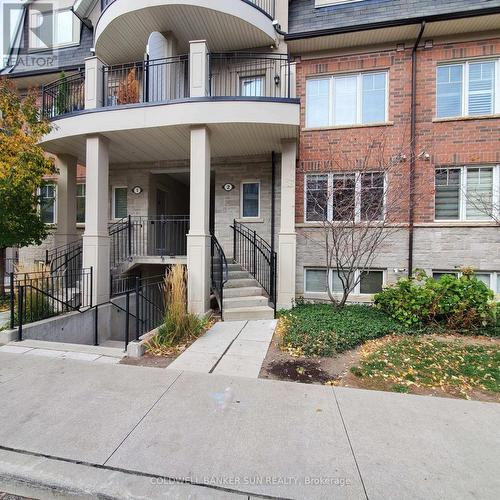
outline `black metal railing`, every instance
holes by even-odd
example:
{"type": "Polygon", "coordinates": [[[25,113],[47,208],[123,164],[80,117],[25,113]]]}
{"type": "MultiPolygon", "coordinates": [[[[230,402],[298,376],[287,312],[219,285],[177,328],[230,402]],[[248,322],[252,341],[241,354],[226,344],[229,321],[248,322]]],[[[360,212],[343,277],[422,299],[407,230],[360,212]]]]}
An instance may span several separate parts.
{"type": "Polygon", "coordinates": [[[134,290],[135,284],[137,279],[140,279],[140,276],[135,274],[133,275],[125,275],[115,276],[111,273],[110,280],[110,297],[117,297],[125,294],[130,291],[134,290]]]}
{"type": "Polygon", "coordinates": [[[212,234],[211,241],[211,287],[219,305],[221,315],[221,319],[223,316],[224,285],[228,280],[228,265],[226,256],[222,247],[215,236],[212,234]]]}
{"type": "Polygon", "coordinates": [[[187,234],[189,230],[189,216],[181,215],[166,215],[153,217],[139,216],[129,216],[111,225],[109,232],[111,239],[111,261],[112,267],[116,267],[120,264],[135,257],[152,256],[166,257],[187,256],[187,234]]]}
{"type": "Polygon", "coordinates": [[[135,62],[112,66],[103,66],[104,78],[104,106],[115,106],[139,103],[160,102],[185,98],[189,96],[189,58],[186,54],[173,57],[135,62]]]}
{"type": "Polygon", "coordinates": [[[50,119],[85,109],[85,74],[83,71],[69,76],[63,76],[56,81],[43,86],[42,93],[42,113],[44,117],[50,119]]]}
{"type": "Polygon", "coordinates": [[[277,254],[270,245],[253,230],[241,223],[234,220],[232,228],[233,230],[233,253],[234,261],[239,264],[253,276],[259,283],[268,295],[274,309],[276,310],[277,254]]]}
{"type": "Polygon", "coordinates": [[[231,52],[223,53],[209,53],[209,94],[213,97],[267,98],[291,98],[290,61],[289,55],[283,54],[275,54],[231,52]]]}
{"type": "Polygon", "coordinates": [[[80,270],[82,268],[83,250],[83,241],[80,239],[65,245],[60,246],[50,250],[46,250],[46,254],[45,265],[50,266],[50,270],[53,274],[62,270],[67,270],[71,272],[80,270]]]}
{"type": "Polygon", "coordinates": [[[82,269],[77,272],[66,272],[59,274],[53,274],[46,272],[27,273],[11,275],[11,288],[13,292],[11,296],[11,328],[16,327],[16,321],[22,333],[22,325],[58,316],[73,311],[80,311],[92,307],[93,269],[82,269]]]}
{"type": "Polygon", "coordinates": [[[160,326],[164,320],[166,309],[166,302],[165,298],[166,288],[164,275],[142,278],[136,277],[130,284],[130,288],[124,292],[125,300],[126,323],[125,328],[125,350],[131,340],[139,341],[140,337],[160,326]]]}

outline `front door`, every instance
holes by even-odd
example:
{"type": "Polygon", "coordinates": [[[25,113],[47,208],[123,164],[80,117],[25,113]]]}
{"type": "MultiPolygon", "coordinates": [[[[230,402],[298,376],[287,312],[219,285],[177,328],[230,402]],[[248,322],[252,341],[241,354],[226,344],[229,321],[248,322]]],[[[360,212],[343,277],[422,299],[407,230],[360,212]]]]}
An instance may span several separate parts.
{"type": "Polygon", "coordinates": [[[157,189],[156,196],[157,199],[156,216],[152,222],[151,220],[151,229],[153,233],[154,250],[153,255],[157,255],[162,256],[167,255],[167,224],[165,220],[166,219],[168,203],[167,198],[167,193],[161,189],[157,189]]]}

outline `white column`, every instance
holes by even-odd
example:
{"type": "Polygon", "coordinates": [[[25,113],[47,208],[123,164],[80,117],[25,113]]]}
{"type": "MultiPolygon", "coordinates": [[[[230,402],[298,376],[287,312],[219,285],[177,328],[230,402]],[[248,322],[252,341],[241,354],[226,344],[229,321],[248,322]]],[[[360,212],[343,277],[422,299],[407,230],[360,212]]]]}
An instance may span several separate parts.
{"type": "Polygon", "coordinates": [[[289,2],[288,0],[276,0],[275,14],[275,18],[279,23],[283,32],[288,32],[288,28],[289,2]]]}
{"type": "Polygon", "coordinates": [[[208,52],[208,47],[205,40],[198,41],[190,41],[190,55],[189,59],[190,67],[190,97],[206,97],[209,93],[209,75],[208,52]]]}
{"type": "Polygon", "coordinates": [[[55,246],[62,246],[77,240],[76,218],[76,183],[77,161],[75,157],[68,155],[58,155],[55,164],[59,173],[57,184],[57,207],[56,211],[57,215],[57,230],[55,234],[55,246]]]}
{"type": "Polygon", "coordinates": [[[103,81],[104,77],[102,69],[104,65],[102,61],[96,57],[91,57],[86,59],[85,60],[85,109],[95,109],[103,106],[103,81]]]}
{"type": "Polygon", "coordinates": [[[208,312],[210,308],[210,274],[211,242],[209,228],[210,200],[210,169],[211,157],[209,132],[206,126],[200,126],[191,128],[191,144],[190,185],[190,229],[187,240],[188,292],[188,305],[189,311],[195,314],[202,315],[208,312]]]}
{"type": "Polygon", "coordinates": [[[295,297],[296,269],[296,246],[295,217],[295,187],[296,171],[297,145],[295,140],[282,141],[281,178],[281,196],[280,219],[279,245],[278,252],[278,308],[292,308],[292,302],[295,297]]]}
{"type": "Polygon", "coordinates": [[[100,304],[108,301],[110,292],[109,288],[110,278],[110,241],[108,229],[109,193],[109,163],[108,140],[102,136],[88,136],[87,141],[86,166],[86,214],[85,233],[83,239],[83,264],[85,268],[93,267],[93,305],[100,304]]]}

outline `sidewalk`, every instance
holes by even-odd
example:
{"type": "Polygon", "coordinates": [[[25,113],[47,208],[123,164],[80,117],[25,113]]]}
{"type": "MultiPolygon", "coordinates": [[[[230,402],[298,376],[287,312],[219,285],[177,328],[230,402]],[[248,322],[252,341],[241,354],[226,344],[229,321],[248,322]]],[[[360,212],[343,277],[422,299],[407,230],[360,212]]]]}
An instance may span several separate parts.
{"type": "Polygon", "coordinates": [[[392,499],[497,498],[500,482],[498,474],[500,405],[232,377],[36,356],[27,354],[0,353],[0,489],[29,497],[48,498],[50,494],[115,498],[197,498],[392,499]]]}

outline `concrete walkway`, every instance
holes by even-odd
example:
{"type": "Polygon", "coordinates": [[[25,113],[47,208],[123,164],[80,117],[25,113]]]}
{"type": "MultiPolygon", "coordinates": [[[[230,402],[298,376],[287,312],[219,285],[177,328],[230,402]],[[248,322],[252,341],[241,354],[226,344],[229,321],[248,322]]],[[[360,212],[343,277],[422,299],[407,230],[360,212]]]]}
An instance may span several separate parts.
{"type": "Polygon", "coordinates": [[[194,343],[170,365],[168,369],[179,370],[186,370],[201,373],[213,373],[223,375],[257,378],[271,341],[277,324],[276,320],[254,320],[248,321],[219,322],[194,343]]]}
{"type": "Polygon", "coordinates": [[[0,490],[37,498],[95,497],[129,499],[245,499],[264,498],[323,499],[496,499],[500,490],[500,477],[498,473],[500,405],[493,404],[308,385],[119,365],[112,365],[0,352],[0,490]]]}

